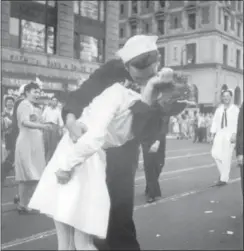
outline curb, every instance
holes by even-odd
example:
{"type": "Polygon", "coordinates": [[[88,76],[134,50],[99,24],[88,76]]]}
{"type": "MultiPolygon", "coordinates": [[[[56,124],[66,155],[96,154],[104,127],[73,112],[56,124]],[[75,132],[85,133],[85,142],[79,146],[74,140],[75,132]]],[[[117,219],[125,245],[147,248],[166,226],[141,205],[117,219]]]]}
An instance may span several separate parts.
{"type": "Polygon", "coordinates": [[[8,212],[17,211],[16,205],[14,203],[10,203],[6,205],[2,205],[1,208],[2,215],[3,214],[8,212]]]}

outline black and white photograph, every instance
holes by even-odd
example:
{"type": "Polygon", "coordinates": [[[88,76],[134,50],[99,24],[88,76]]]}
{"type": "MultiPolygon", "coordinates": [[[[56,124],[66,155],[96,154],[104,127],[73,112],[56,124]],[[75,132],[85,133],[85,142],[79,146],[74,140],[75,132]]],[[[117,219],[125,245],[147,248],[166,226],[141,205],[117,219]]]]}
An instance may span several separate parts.
{"type": "Polygon", "coordinates": [[[1,250],[153,250],[243,250],[243,79],[243,0],[234,1],[119,0],[87,0],[73,1],[49,0],[39,1],[35,0],[13,1],[1,0],[1,203],[1,250]]]}

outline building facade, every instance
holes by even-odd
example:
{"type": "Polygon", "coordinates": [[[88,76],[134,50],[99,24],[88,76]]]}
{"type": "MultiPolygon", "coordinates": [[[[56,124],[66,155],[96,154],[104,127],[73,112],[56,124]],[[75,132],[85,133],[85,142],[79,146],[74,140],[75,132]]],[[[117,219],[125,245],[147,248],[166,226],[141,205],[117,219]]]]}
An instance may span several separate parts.
{"type": "Polygon", "coordinates": [[[47,91],[59,91],[72,90],[92,73],[102,63],[113,57],[118,48],[118,35],[119,15],[118,2],[114,1],[49,1],[1,1],[1,23],[2,75],[2,92],[6,93],[9,88],[16,89],[21,85],[29,82],[37,77],[43,82],[43,89],[47,91]]]}
{"type": "Polygon", "coordinates": [[[196,86],[198,90],[198,103],[207,106],[215,106],[220,100],[220,93],[222,88],[226,86],[234,91],[235,95],[234,99],[236,104],[240,104],[243,99],[243,1],[120,1],[120,28],[119,33],[121,47],[129,37],[135,34],[155,34],[159,36],[158,44],[161,55],[162,64],[184,72],[188,75],[188,81],[196,86]]]}

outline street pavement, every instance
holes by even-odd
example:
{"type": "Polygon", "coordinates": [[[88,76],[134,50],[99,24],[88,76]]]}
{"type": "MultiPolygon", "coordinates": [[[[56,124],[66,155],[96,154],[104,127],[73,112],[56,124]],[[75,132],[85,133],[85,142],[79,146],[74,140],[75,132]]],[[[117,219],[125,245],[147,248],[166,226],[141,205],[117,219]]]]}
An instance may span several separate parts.
{"type": "MultiPolygon", "coordinates": [[[[194,144],[190,141],[184,140],[176,140],[172,139],[167,141],[167,145],[166,164],[160,177],[160,181],[162,192],[162,199],[152,204],[146,204],[144,195],[145,185],[144,173],[142,167],[142,158],[140,161],[140,167],[136,175],[135,188],[135,211],[134,215],[138,237],[142,250],[243,250],[243,226],[242,203],[240,180],[240,169],[236,166],[235,157],[233,160],[230,183],[226,186],[222,187],[217,187],[212,185],[218,180],[218,174],[217,169],[210,155],[210,145],[198,143],[194,144]]],[[[16,193],[16,187],[4,187],[2,194],[2,250],[57,250],[56,236],[52,220],[43,215],[18,215],[11,200],[16,193]]]]}

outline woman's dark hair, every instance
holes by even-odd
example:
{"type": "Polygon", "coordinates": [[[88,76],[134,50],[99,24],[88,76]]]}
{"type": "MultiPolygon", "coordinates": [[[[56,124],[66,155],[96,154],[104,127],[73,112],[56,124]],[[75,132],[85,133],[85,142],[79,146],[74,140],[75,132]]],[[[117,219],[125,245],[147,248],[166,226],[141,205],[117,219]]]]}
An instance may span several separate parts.
{"type": "Polygon", "coordinates": [[[10,100],[14,102],[15,102],[15,98],[11,96],[7,96],[4,101],[4,102],[6,106],[7,101],[10,100]]]}
{"type": "Polygon", "coordinates": [[[103,91],[117,82],[123,82],[127,80],[133,81],[132,80],[123,63],[120,59],[112,59],[101,66],[93,73],[89,77],[77,90],[71,92],[64,96],[63,100],[65,104],[62,110],[62,117],[64,122],[66,122],[66,117],[68,113],[72,113],[78,118],[81,114],[84,108],[89,105],[90,102],[97,96],[103,92],[103,91]]]}
{"type": "Polygon", "coordinates": [[[31,91],[32,89],[37,90],[35,89],[40,89],[40,86],[36,83],[32,82],[28,84],[24,87],[24,93],[26,96],[26,93],[31,91]]]}

